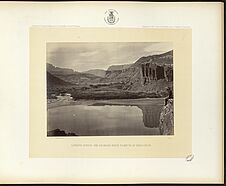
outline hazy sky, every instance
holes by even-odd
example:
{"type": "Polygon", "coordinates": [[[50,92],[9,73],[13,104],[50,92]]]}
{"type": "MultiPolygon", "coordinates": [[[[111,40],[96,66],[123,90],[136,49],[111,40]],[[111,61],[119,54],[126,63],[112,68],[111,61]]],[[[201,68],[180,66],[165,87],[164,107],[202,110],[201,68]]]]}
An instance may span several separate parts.
{"type": "Polygon", "coordinates": [[[169,51],[173,49],[172,43],[147,42],[139,43],[103,43],[100,42],[96,43],[47,43],[47,62],[52,64],[58,67],[70,68],[80,72],[92,69],[107,69],[110,65],[125,64],[129,64],[134,62],[141,57],[150,55],[163,53],[169,51]]]}

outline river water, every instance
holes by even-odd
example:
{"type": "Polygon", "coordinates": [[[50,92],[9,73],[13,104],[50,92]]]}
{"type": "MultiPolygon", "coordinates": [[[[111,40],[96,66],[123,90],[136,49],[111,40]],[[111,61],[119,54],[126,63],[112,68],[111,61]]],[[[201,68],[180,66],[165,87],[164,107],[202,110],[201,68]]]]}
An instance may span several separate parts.
{"type": "Polygon", "coordinates": [[[71,105],[56,107],[48,109],[47,122],[47,129],[48,131],[56,129],[64,130],[67,133],[72,132],[79,136],[108,136],[131,135],[159,135],[159,121],[160,113],[162,106],[158,105],[151,104],[149,105],[136,106],[120,105],[105,105],[99,106],[77,105],[71,105]]]}

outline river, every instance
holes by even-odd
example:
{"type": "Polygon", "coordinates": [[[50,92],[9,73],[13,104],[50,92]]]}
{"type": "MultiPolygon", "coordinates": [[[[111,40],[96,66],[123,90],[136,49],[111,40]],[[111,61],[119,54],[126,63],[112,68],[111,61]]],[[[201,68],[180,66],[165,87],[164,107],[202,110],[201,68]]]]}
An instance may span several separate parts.
{"type": "MultiPolygon", "coordinates": [[[[85,104],[73,105],[65,105],[48,109],[47,114],[47,130],[49,131],[57,129],[63,130],[67,133],[72,132],[79,136],[110,136],[133,135],[159,135],[159,122],[160,112],[162,108],[162,102],[149,100],[143,102],[143,104],[137,104],[134,100],[126,100],[125,103],[118,104],[117,101],[110,102],[106,101],[100,104],[93,104],[89,105],[85,104]]],[[[142,101],[138,102],[142,103],[142,101]]]]}

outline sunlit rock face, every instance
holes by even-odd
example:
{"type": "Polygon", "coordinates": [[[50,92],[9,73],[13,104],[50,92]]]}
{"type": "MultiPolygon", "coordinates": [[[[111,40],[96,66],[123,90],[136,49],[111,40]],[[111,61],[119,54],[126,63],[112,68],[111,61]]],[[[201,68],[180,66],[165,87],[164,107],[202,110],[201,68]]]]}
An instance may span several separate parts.
{"type": "Polygon", "coordinates": [[[173,135],[174,133],[174,114],[173,99],[169,99],[166,106],[164,106],[160,114],[159,124],[160,134],[163,135],[173,135]]]}
{"type": "Polygon", "coordinates": [[[143,105],[139,105],[141,106],[137,106],[142,110],[143,116],[143,122],[145,126],[146,127],[151,128],[155,128],[159,127],[159,119],[162,106],[157,106],[143,105]]]}

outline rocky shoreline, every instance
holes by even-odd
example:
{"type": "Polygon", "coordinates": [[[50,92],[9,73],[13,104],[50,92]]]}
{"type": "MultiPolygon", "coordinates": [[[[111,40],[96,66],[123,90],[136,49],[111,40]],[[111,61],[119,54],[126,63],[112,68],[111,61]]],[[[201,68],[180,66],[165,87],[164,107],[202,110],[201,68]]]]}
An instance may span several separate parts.
{"type": "Polygon", "coordinates": [[[57,129],[53,130],[47,132],[47,136],[78,136],[74,133],[72,132],[67,133],[63,130],[57,129]]]}
{"type": "Polygon", "coordinates": [[[174,112],[173,99],[169,99],[167,103],[168,104],[164,106],[160,114],[159,124],[160,134],[163,135],[173,135],[174,133],[174,112]]]}

